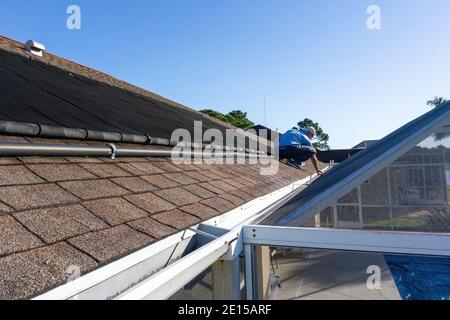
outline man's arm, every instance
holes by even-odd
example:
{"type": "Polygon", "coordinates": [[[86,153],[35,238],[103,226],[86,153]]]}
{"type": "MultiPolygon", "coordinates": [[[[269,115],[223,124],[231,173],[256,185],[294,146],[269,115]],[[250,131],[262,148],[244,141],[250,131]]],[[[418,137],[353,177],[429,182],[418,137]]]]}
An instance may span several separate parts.
{"type": "Polygon", "coordinates": [[[323,173],[321,169],[320,171],[318,164],[318,160],[316,154],[314,154],[312,158],[311,159],[311,160],[316,171],[318,175],[322,175],[323,173]]]}

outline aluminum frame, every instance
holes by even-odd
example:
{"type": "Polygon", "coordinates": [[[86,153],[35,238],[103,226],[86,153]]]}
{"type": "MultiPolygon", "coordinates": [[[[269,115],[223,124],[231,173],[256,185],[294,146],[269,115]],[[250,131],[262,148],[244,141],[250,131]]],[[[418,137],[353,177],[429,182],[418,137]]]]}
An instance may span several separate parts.
{"type": "Polygon", "coordinates": [[[356,230],[290,227],[255,225],[248,225],[243,227],[242,235],[245,249],[245,275],[247,300],[257,299],[254,288],[258,287],[255,272],[254,250],[256,246],[284,247],[362,252],[383,253],[407,255],[450,257],[450,233],[397,232],[387,231],[368,231],[356,230]]]}
{"type": "Polygon", "coordinates": [[[399,232],[339,229],[305,228],[270,226],[253,225],[243,226],[243,239],[245,246],[250,245],[284,247],[292,247],[316,249],[349,251],[383,253],[417,255],[450,257],[450,233],[399,232]]]}

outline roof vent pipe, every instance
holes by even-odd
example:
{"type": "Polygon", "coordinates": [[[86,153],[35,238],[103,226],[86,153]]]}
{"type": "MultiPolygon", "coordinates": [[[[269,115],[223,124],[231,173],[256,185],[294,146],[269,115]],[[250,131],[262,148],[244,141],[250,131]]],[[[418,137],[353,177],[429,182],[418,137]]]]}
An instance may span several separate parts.
{"type": "Polygon", "coordinates": [[[46,49],[44,45],[36,41],[32,40],[28,40],[25,44],[25,46],[26,50],[37,56],[42,57],[46,49]]]}

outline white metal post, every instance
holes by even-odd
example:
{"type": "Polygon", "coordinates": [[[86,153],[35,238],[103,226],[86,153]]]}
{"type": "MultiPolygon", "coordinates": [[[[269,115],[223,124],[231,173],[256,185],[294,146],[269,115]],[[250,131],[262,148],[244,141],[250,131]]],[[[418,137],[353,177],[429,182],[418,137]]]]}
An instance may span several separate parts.
{"type": "Polygon", "coordinates": [[[361,185],[359,185],[357,189],[358,199],[358,213],[360,225],[361,230],[362,229],[364,229],[363,213],[362,208],[362,194],[361,185]]]}
{"type": "MultiPolygon", "coordinates": [[[[394,223],[393,210],[392,206],[393,206],[392,200],[391,179],[390,170],[391,172],[391,168],[389,165],[387,168],[387,179],[388,197],[389,212],[390,218],[391,230],[394,230],[394,223]]],[[[396,178],[394,173],[394,180],[396,178]]]]}
{"type": "Polygon", "coordinates": [[[239,254],[236,259],[230,260],[224,260],[222,259],[213,264],[212,269],[212,278],[213,300],[240,300],[241,296],[240,287],[240,265],[239,254]]]}
{"type": "Polygon", "coordinates": [[[245,263],[245,279],[246,295],[246,299],[248,300],[252,300],[254,299],[253,268],[253,251],[253,246],[249,244],[244,245],[245,263]]]}
{"type": "Polygon", "coordinates": [[[249,245],[283,247],[292,247],[318,249],[369,252],[400,254],[417,255],[443,256],[450,257],[450,233],[403,232],[381,231],[347,230],[343,229],[338,230],[334,229],[305,228],[267,226],[243,226],[243,239],[246,247],[249,245]]]}

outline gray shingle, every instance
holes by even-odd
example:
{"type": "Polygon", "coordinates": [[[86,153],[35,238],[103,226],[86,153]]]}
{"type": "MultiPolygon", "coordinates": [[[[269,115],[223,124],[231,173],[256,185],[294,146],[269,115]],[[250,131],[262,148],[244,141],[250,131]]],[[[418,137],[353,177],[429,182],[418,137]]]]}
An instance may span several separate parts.
{"type": "Polygon", "coordinates": [[[110,180],[113,181],[113,182],[135,193],[146,192],[151,191],[159,189],[158,188],[151,184],[145,181],[139,177],[124,177],[122,178],[114,178],[110,180]]]}
{"type": "Polygon", "coordinates": [[[11,185],[16,185],[31,184],[45,182],[29,170],[25,166],[21,165],[17,166],[0,166],[0,186],[11,185]]]}
{"type": "Polygon", "coordinates": [[[127,201],[121,198],[109,198],[107,199],[103,199],[91,201],[84,202],[83,205],[96,215],[100,217],[111,225],[116,225],[141,218],[146,217],[147,213],[133,205],[127,201]]]}
{"type": "Polygon", "coordinates": [[[223,181],[219,180],[216,180],[208,182],[209,184],[226,192],[229,192],[236,189],[237,188],[230,185],[223,181]]]}
{"type": "Polygon", "coordinates": [[[132,203],[138,207],[152,214],[163,211],[174,209],[175,207],[173,204],[159,197],[154,194],[149,192],[150,193],[139,194],[127,196],[125,198],[132,203]]]}
{"type": "Polygon", "coordinates": [[[198,218],[185,212],[178,210],[171,210],[154,215],[151,217],[162,223],[170,226],[179,230],[183,230],[200,222],[198,218]]]}
{"type": "Polygon", "coordinates": [[[151,243],[154,239],[140,232],[138,232],[125,225],[122,225],[104,230],[90,233],[68,240],[69,243],[103,263],[119,258],[122,256],[151,243]]]}
{"type": "Polygon", "coordinates": [[[10,215],[2,215],[0,218],[0,256],[30,249],[39,246],[43,244],[38,238],[28,231],[10,215]]]}
{"type": "Polygon", "coordinates": [[[221,213],[224,213],[230,211],[235,208],[238,207],[225,199],[219,197],[215,197],[210,199],[204,200],[200,203],[202,203],[212,208],[213,208],[221,213]]]}
{"type": "Polygon", "coordinates": [[[100,198],[112,197],[124,195],[130,193],[130,192],[108,180],[87,180],[85,181],[77,181],[65,182],[59,183],[63,188],[69,191],[78,197],[84,200],[90,200],[100,198]]]}
{"type": "Polygon", "coordinates": [[[197,183],[199,182],[193,178],[188,176],[183,173],[172,173],[170,174],[164,174],[165,177],[170,179],[182,185],[187,185],[197,183]]]}
{"type": "Polygon", "coordinates": [[[32,209],[35,208],[73,203],[78,201],[78,199],[60,187],[54,184],[43,184],[39,185],[18,186],[4,187],[0,187],[0,199],[8,205],[18,210],[32,209]]]}
{"type": "Polygon", "coordinates": [[[55,157],[19,157],[20,161],[26,164],[60,164],[69,163],[65,158],[55,157]]]}
{"type": "Polygon", "coordinates": [[[153,164],[149,162],[135,162],[133,163],[129,163],[130,166],[144,173],[145,174],[155,174],[164,173],[165,171],[157,167],[153,164]]]}
{"type": "Polygon", "coordinates": [[[32,297],[38,293],[48,290],[58,285],[64,284],[73,271],[77,268],[83,273],[94,269],[97,265],[96,261],[65,243],[61,242],[53,245],[34,249],[30,251],[15,254],[0,258],[0,299],[27,299],[32,297]]]}
{"type": "Polygon", "coordinates": [[[152,175],[150,176],[142,176],[141,178],[150,183],[161,189],[171,188],[179,186],[179,184],[174,181],[167,178],[161,175],[152,175]]]}
{"type": "Polygon", "coordinates": [[[168,161],[161,161],[157,162],[152,162],[152,164],[164,171],[168,173],[181,172],[182,170],[168,161]]]}
{"type": "Polygon", "coordinates": [[[245,201],[240,198],[228,193],[224,193],[226,194],[222,194],[218,197],[220,197],[232,203],[236,206],[240,206],[247,202],[245,201]]]}
{"type": "Polygon", "coordinates": [[[173,188],[175,189],[170,189],[160,190],[154,191],[155,194],[168,201],[176,205],[177,206],[181,206],[197,202],[198,202],[202,199],[182,188],[173,188]]]}
{"type": "Polygon", "coordinates": [[[195,195],[204,199],[207,199],[215,196],[216,194],[204,188],[199,185],[195,184],[192,185],[186,186],[185,185],[184,189],[195,195]]]}
{"type": "Polygon", "coordinates": [[[99,219],[80,205],[73,205],[71,206],[59,207],[26,211],[14,214],[14,216],[31,231],[47,243],[51,243],[59,241],[78,235],[91,231],[99,230],[108,226],[106,223],[99,219]]]}
{"type": "Polygon", "coordinates": [[[61,181],[78,180],[93,179],[97,177],[87,171],[76,164],[44,164],[42,165],[28,165],[28,168],[34,172],[48,181],[53,182],[61,181]]]}
{"type": "Polygon", "coordinates": [[[225,192],[224,190],[223,192],[223,190],[216,187],[208,183],[201,183],[200,186],[216,194],[221,194],[225,192]]]}
{"type": "Polygon", "coordinates": [[[213,179],[211,179],[209,178],[197,171],[188,171],[183,173],[188,176],[201,182],[206,182],[213,179]]]}
{"type": "Polygon", "coordinates": [[[208,207],[200,203],[195,203],[179,208],[179,209],[190,214],[198,217],[204,220],[209,219],[220,213],[214,209],[210,207],[208,207]]]}
{"type": "Polygon", "coordinates": [[[79,164],[88,171],[101,178],[105,178],[122,177],[131,176],[130,172],[125,171],[114,164],[79,164]]]}
{"type": "Polygon", "coordinates": [[[171,227],[164,225],[153,219],[148,217],[142,219],[136,220],[128,223],[128,225],[136,230],[140,231],[156,239],[160,239],[161,238],[171,234],[177,231],[171,227]]]}

